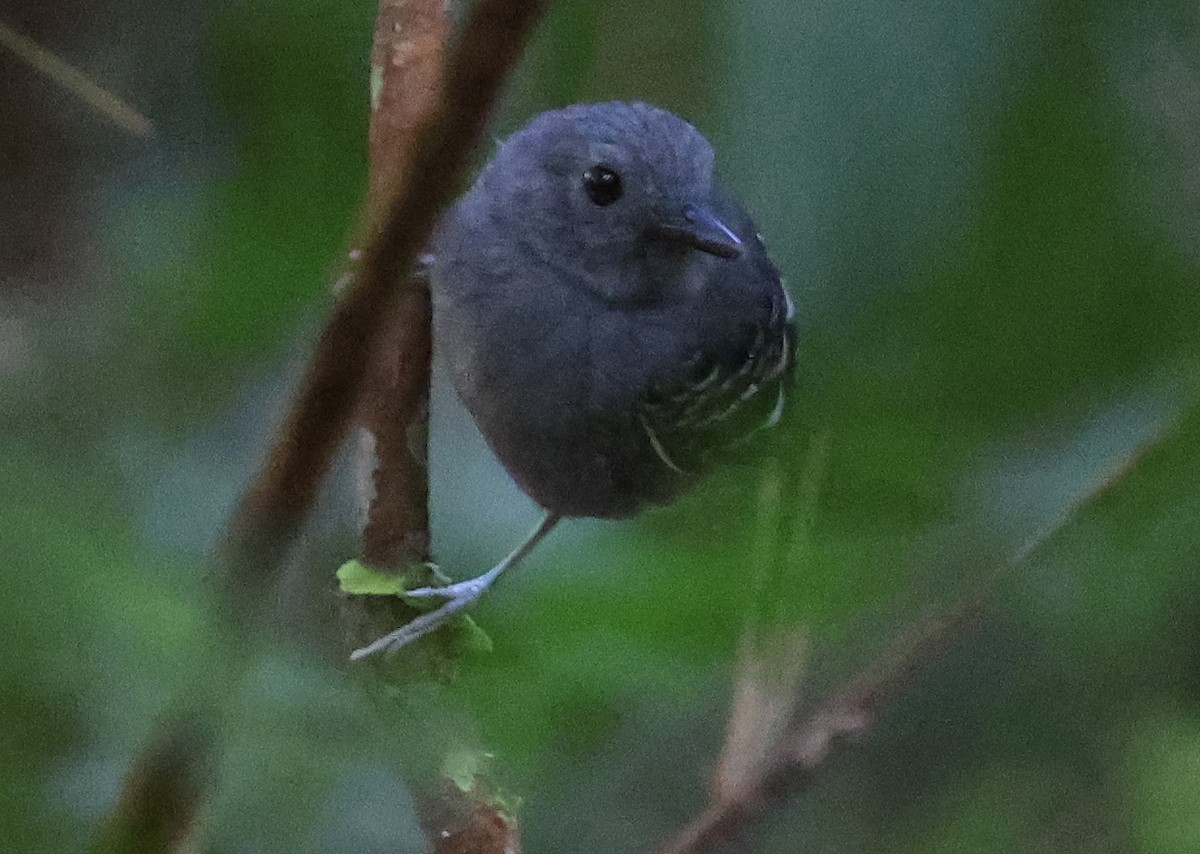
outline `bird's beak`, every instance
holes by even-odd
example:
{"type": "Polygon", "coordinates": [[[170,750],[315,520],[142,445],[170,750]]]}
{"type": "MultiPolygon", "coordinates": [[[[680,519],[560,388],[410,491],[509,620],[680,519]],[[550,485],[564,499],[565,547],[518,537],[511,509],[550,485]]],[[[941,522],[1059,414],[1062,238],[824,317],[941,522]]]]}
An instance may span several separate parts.
{"type": "Polygon", "coordinates": [[[678,215],[651,227],[649,233],[653,237],[682,243],[720,258],[735,259],[742,254],[742,240],[718,217],[704,208],[696,205],[686,205],[678,215]]]}

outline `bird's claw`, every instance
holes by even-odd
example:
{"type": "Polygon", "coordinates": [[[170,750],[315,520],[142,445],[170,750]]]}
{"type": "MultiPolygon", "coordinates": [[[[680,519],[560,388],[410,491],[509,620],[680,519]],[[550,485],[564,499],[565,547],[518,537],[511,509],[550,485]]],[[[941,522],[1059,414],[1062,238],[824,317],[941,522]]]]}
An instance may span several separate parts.
{"type": "MultiPolygon", "coordinates": [[[[476,590],[473,595],[451,595],[442,605],[435,609],[419,615],[401,627],[366,646],[356,650],[351,655],[351,660],[359,660],[381,652],[391,654],[444,626],[466,609],[478,599],[483,590],[476,590]]],[[[420,588],[441,594],[450,590],[450,586],[446,588],[420,588]]]]}
{"type": "Polygon", "coordinates": [[[446,600],[454,600],[462,598],[476,599],[483,591],[484,587],[473,579],[467,581],[436,587],[427,586],[404,592],[406,597],[423,599],[438,598],[446,600]]]}

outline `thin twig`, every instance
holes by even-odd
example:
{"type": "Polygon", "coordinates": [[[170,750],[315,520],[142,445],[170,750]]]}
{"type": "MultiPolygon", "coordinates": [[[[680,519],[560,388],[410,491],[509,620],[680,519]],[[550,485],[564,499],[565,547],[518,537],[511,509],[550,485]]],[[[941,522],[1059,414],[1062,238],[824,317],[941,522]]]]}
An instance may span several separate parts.
{"type": "Polygon", "coordinates": [[[734,695],[724,745],[712,781],[712,801],[736,800],[753,780],[793,718],[808,660],[809,632],[788,618],[786,605],[804,594],[800,587],[812,548],[812,530],[829,451],[828,434],[814,436],[803,459],[793,454],[771,459],[762,479],[756,504],[759,530],[753,555],[752,593],[738,653],[734,695]]]}
{"type": "MultiPolygon", "coordinates": [[[[861,737],[874,725],[887,701],[903,691],[922,667],[944,654],[972,626],[1000,581],[1012,570],[1030,560],[1087,508],[1095,504],[1134,471],[1144,458],[1174,433],[1174,421],[1131,450],[1100,478],[1066,505],[1052,521],[1014,551],[1009,560],[990,570],[958,604],[940,614],[927,614],[903,631],[881,655],[791,727],[777,742],[753,775],[744,773],[737,787],[722,787],[719,780],[713,784],[714,799],[663,847],[662,854],[705,854],[743,833],[752,819],[762,814],[770,804],[780,802],[779,794],[798,792],[812,786],[835,751],[849,737],[861,737]]],[[[754,677],[754,671],[744,670],[741,678],[754,677]]]]}
{"type": "Polygon", "coordinates": [[[30,66],[50,79],[131,135],[150,138],[154,132],[154,126],[150,120],[119,96],[107,90],[53,53],[0,21],[0,47],[6,48],[30,66]]]}

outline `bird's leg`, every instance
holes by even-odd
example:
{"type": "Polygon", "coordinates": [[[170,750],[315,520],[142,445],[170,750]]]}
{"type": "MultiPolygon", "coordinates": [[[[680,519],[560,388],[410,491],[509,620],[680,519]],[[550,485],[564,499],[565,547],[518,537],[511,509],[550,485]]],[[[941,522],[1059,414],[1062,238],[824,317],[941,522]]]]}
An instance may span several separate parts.
{"type": "Polygon", "coordinates": [[[519,564],[554,527],[561,517],[554,512],[548,512],[522,543],[492,568],[479,576],[442,587],[425,587],[405,592],[405,596],[416,598],[440,598],[445,600],[443,604],[431,611],[422,614],[396,630],[353,652],[350,660],[359,660],[381,652],[393,652],[434,631],[476,602],[504,573],[519,564]]]}

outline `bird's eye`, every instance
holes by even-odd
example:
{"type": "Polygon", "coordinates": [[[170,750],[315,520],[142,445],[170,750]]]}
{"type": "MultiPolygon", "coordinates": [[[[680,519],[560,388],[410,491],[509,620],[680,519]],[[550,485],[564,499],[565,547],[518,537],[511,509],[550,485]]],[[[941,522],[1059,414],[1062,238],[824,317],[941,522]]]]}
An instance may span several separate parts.
{"type": "Polygon", "coordinates": [[[595,165],[583,174],[584,185],[590,199],[599,206],[606,206],[612,204],[620,198],[623,192],[621,178],[617,172],[605,165],[595,165]]]}

